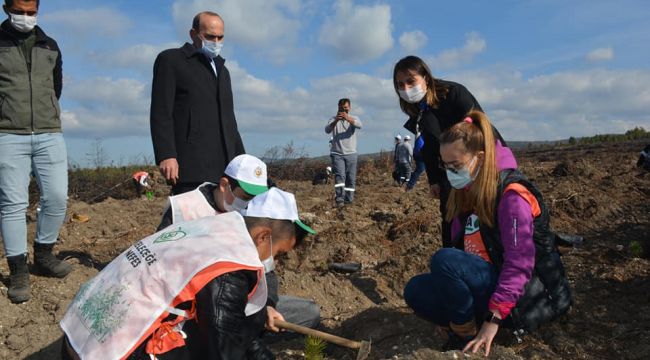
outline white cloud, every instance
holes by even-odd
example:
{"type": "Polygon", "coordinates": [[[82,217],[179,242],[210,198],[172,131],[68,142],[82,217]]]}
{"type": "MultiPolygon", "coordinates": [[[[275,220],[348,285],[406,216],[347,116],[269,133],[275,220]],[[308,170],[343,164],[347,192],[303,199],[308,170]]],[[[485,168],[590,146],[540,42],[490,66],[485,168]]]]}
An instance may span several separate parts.
{"type": "Polygon", "coordinates": [[[107,54],[97,54],[93,55],[94,59],[101,64],[113,67],[129,68],[136,69],[150,76],[156,56],[162,51],[169,48],[178,48],[180,44],[172,42],[158,45],[146,44],[138,44],[107,54]]]}
{"type": "Polygon", "coordinates": [[[334,13],[326,18],[319,35],[319,43],[334,50],[336,56],[345,61],[356,63],[363,63],[379,57],[393,47],[391,16],[391,8],[387,5],[374,5],[370,6],[354,5],[352,0],[338,0],[334,6],[334,13]]]}
{"type": "Polygon", "coordinates": [[[64,131],[72,136],[95,138],[99,137],[106,138],[129,135],[148,135],[150,94],[147,84],[133,79],[114,79],[106,77],[97,77],[80,81],[66,78],[66,87],[63,94],[65,104],[63,108],[62,117],[64,131]]]}
{"type": "Polygon", "coordinates": [[[99,36],[110,37],[117,37],[126,33],[133,25],[132,21],[125,15],[113,9],[103,7],[92,9],[67,9],[39,15],[45,23],[55,26],[63,32],[79,37],[95,38],[99,36]]]}
{"type": "Polygon", "coordinates": [[[638,70],[623,71],[587,70],[586,71],[560,72],[547,75],[541,75],[526,79],[518,73],[496,72],[477,72],[460,74],[454,79],[464,84],[472,91],[506,139],[519,140],[545,140],[567,138],[571,136],[586,136],[605,133],[621,133],[636,126],[643,126],[650,130],[650,120],[645,109],[650,101],[650,90],[645,86],[650,80],[650,71],[638,70]]]}
{"type": "Polygon", "coordinates": [[[586,55],[586,59],[591,62],[595,62],[606,61],[612,60],[614,57],[614,52],[612,48],[610,47],[606,47],[608,48],[601,48],[595,49],[586,55]]]}
{"type": "Polygon", "coordinates": [[[410,32],[405,32],[400,36],[399,41],[400,45],[408,52],[413,52],[417,50],[426,45],[428,39],[426,35],[421,31],[418,30],[410,32]]]}
{"type": "Polygon", "coordinates": [[[481,35],[475,32],[466,33],[464,46],[461,48],[456,48],[445,50],[438,55],[426,59],[427,62],[432,69],[446,69],[455,67],[459,65],[469,63],[473,60],[475,56],[483,52],[486,48],[486,41],[481,36],[481,35]]]}
{"type": "Polygon", "coordinates": [[[296,48],[297,38],[301,25],[301,2],[297,0],[249,0],[245,1],[233,0],[194,0],[190,2],[183,0],[178,0],[173,4],[172,11],[175,24],[182,38],[187,40],[193,17],[199,12],[207,10],[219,13],[224,20],[225,28],[225,46],[242,46],[255,51],[258,55],[268,57],[269,61],[281,63],[289,60],[299,50],[296,48]]]}

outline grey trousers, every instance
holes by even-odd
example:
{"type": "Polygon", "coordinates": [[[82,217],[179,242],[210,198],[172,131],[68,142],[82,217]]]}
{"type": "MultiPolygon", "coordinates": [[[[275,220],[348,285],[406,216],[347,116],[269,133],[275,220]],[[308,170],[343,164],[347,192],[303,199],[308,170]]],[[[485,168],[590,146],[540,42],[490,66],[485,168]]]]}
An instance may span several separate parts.
{"type": "Polygon", "coordinates": [[[320,322],[320,307],[312,300],[296,297],[284,295],[279,295],[279,299],[276,305],[276,310],[282,314],[286,321],[311,328],[315,328],[320,322]]]}
{"type": "Polygon", "coordinates": [[[335,177],[335,191],[336,197],[335,199],[336,203],[351,203],[354,198],[355,186],[356,182],[357,162],[358,154],[355,153],[346,155],[332,154],[331,155],[332,166],[335,177]]]}
{"type": "Polygon", "coordinates": [[[410,163],[398,163],[397,167],[399,175],[399,184],[401,185],[410,181],[411,174],[412,172],[412,168],[410,163]]]}

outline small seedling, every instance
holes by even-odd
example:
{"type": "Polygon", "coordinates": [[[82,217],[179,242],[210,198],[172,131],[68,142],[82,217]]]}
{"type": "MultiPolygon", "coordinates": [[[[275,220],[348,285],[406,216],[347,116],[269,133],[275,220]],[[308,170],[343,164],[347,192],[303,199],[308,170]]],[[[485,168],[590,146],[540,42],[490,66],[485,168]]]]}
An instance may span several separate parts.
{"type": "Polygon", "coordinates": [[[630,242],[629,248],[630,252],[633,257],[640,258],[643,254],[643,247],[642,247],[640,242],[635,240],[630,242]]]}
{"type": "Polygon", "coordinates": [[[305,340],[305,360],[325,360],[324,352],[326,345],[324,341],[318,338],[310,336],[307,336],[305,340]]]}

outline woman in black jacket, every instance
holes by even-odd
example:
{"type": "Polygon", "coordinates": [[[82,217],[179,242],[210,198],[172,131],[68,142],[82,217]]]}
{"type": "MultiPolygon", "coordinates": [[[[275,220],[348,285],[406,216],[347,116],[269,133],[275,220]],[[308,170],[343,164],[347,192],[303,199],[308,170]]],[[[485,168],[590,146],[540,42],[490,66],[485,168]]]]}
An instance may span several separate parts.
{"type": "MultiPolygon", "coordinates": [[[[415,56],[407,56],[399,61],[395,66],[393,75],[394,87],[399,99],[401,110],[410,117],[403,126],[418,137],[422,137],[424,144],[421,150],[421,155],[424,160],[431,194],[435,198],[440,199],[440,207],[442,222],[442,234],[443,246],[450,247],[450,224],[444,221],[447,199],[451,188],[447,179],[445,171],[439,166],[439,138],[441,133],[462,120],[472,110],[483,111],[475,97],[461,84],[434,78],[429,68],[423,60],[415,56]]],[[[494,127],[495,137],[504,146],[508,146],[494,127]]]]}

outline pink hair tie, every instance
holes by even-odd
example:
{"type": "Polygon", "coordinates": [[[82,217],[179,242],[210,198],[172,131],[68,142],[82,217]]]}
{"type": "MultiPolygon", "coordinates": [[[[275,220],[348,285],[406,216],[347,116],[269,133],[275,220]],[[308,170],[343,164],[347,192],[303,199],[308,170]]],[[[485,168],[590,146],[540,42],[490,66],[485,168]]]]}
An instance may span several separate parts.
{"type": "Polygon", "coordinates": [[[467,117],[463,119],[463,122],[469,123],[473,123],[473,119],[471,117],[467,117]]]}

